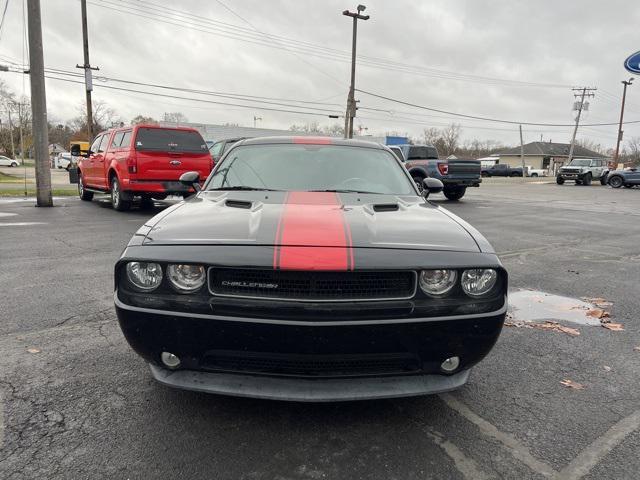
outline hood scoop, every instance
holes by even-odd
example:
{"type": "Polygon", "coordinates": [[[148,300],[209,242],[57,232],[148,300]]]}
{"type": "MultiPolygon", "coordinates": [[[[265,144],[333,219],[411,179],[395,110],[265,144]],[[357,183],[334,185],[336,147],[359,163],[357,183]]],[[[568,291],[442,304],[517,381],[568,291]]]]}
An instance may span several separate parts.
{"type": "Polygon", "coordinates": [[[391,212],[398,211],[400,206],[396,203],[388,203],[386,204],[374,204],[373,207],[374,212],[391,212]]]}
{"type": "Polygon", "coordinates": [[[251,209],[252,205],[252,202],[248,201],[239,200],[227,199],[225,202],[225,206],[233,208],[247,209],[251,209]]]}

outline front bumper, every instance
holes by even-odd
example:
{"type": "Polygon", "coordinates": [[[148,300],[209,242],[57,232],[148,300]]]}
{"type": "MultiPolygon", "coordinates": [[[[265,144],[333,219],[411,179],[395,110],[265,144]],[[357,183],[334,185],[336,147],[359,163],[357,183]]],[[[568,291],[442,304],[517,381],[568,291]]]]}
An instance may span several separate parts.
{"type": "Polygon", "coordinates": [[[437,393],[457,388],[466,382],[469,370],[491,350],[501,331],[505,317],[506,305],[496,312],[448,317],[372,320],[352,322],[313,322],[260,319],[166,311],[130,306],[120,300],[116,293],[116,310],[122,331],[133,349],[150,363],[154,377],[160,382],[170,386],[213,393],[285,400],[310,401],[334,401],[396,397],[437,393]],[[173,353],[181,359],[181,369],[173,371],[163,368],[160,359],[162,351],[173,353]],[[460,366],[451,376],[440,371],[441,362],[452,356],[460,356],[460,366]]]}
{"type": "Polygon", "coordinates": [[[164,369],[152,364],[150,368],[155,379],[160,383],[170,387],[202,392],[263,399],[305,402],[329,402],[392,398],[441,393],[459,388],[465,384],[469,376],[469,369],[451,376],[437,375],[415,375],[411,376],[335,379],[305,379],[231,374],[183,370],[173,371],[164,369]]]}

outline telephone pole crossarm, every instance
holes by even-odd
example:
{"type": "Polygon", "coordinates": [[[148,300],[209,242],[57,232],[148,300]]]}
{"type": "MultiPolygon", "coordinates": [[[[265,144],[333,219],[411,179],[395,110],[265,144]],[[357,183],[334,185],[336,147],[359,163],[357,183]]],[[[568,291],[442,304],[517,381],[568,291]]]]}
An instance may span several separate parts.
{"type": "Polygon", "coordinates": [[[345,138],[353,138],[353,129],[354,119],[356,115],[355,86],[356,49],[357,41],[357,21],[360,20],[367,21],[371,16],[361,14],[367,7],[361,4],[357,6],[357,12],[353,13],[348,10],[342,12],[344,16],[352,17],[353,21],[352,42],[351,72],[349,93],[348,95],[345,119],[345,138]]]}

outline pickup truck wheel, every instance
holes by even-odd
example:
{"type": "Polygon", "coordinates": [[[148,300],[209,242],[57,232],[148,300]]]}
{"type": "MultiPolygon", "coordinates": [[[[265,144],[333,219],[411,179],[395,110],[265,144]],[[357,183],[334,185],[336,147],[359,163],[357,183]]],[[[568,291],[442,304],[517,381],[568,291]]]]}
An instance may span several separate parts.
{"type": "Polygon", "coordinates": [[[533,173],[529,176],[532,177],[534,178],[539,176],[538,175],[537,173],[533,173]]]}
{"type": "Polygon", "coordinates": [[[556,183],[559,185],[563,185],[565,182],[564,178],[560,177],[562,176],[557,176],[556,179],[556,183]]]}
{"type": "Polygon", "coordinates": [[[143,196],[141,199],[140,206],[141,209],[148,210],[153,209],[155,205],[153,200],[151,197],[147,196],[143,196]]]}
{"type": "Polygon", "coordinates": [[[592,176],[591,174],[588,174],[583,177],[583,179],[582,184],[586,186],[591,186],[592,176]]]}
{"type": "Polygon", "coordinates": [[[611,187],[614,188],[621,188],[624,184],[623,178],[617,175],[612,177],[611,177],[608,182],[611,187]]]}
{"type": "Polygon", "coordinates": [[[466,187],[460,187],[462,188],[449,189],[445,189],[443,192],[446,198],[451,201],[457,201],[463,197],[465,195],[466,191],[466,187]]]}
{"type": "Polygon", "coordinates": [[[93,198],[94,193],[90,191],[86,191],[84,187],[84,182],[83,178],[82,173],[80,173],[78,181],[78,193],[81,200],[86,201],[91,201],[93,198]]]}
{"type": "Polygon", "coordinates": [[[600,178],[600,184],[603,185],[607,185],[607,180],[608,174],[603,174],[600,178]]]}
{"type": "Polygon", "coordinates": [[[412,177],[418,188],[419,192],[421,192],[424,190],[423,177],[415,176],[413,177],[412,177]]]}
{"type": "Polygon", "coordinates": [[[510,176],[513,177],[521,176],[516,172],[511,172],[510,176]]]}
{"type": "Polygon", "coordinates": [[[120,211],[125,211],[129,209],[131,205],[131,201],[123,199],[123,193],[120,186],[118,178],[114,176],[111,181],[111,195],[112,205],[115,210],[120,211]]]}

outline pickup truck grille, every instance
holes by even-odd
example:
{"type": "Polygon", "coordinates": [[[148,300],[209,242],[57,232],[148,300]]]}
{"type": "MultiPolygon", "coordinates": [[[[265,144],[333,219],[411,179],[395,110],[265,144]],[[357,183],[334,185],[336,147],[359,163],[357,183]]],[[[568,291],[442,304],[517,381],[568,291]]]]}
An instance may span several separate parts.
{"type": "Polygon", "coordinates": [[[408,299],[415,295],[417,274],[413,271],[370,271],[348,272],[295,271],[216,268],[212,266],[209,270],[209,290],[214,295],[251,298],[266,298],[297,301],[335,301],[408,299]]]}

